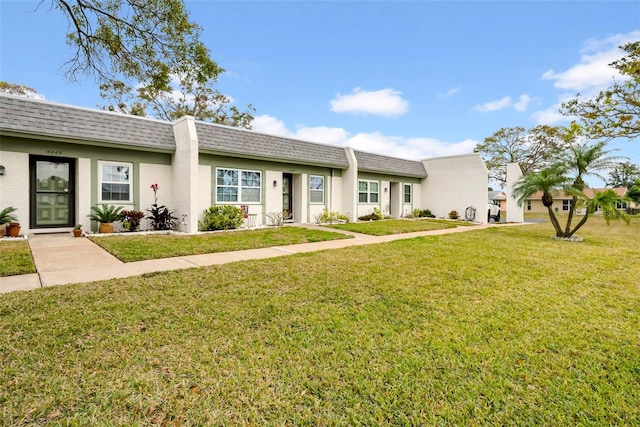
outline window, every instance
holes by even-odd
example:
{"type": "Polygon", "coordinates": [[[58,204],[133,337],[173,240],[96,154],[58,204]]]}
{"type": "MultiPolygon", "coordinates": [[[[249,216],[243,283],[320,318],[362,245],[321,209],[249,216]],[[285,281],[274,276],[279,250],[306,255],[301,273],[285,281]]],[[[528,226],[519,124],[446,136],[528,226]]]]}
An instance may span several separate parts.
{"type": "Polygon", "coordinates": [[[526,207],[527,211],[531,211],[532,205],[532,203],[530,199],[526,201],[528,202],[527,203],[526,207]]]}
{"type": "Polygon", "coordinates": [[[240,202],[245,203],[261,203],[261,172],[232,169],[216,169],[216,199],[217,203],[223,203],[227,202],[236,203],[240,202]]]}
{"type": "Polygon", "coordinates": [[[616,209],[627,209],[627,203],[623,201],[616,201],[616,209]]]}
{"type": "Polygon", "coordinates": [[[562,200],[562,210],[565,211],[569,211],[571,207],[571,200],[569,199],[566,199],[562,200]]]}
{"type": "Polygon", "coordinates": [[[310,191],[310,203],[324,203],[324,176],[317,176],[311,175],[309,179],[310,191]]]}
{"type": "Polygon", "coordinates": [[[98,162],[99,175],[100,203],[113,202],[133,202],[132,191],[132,163],[103,162],[98,162]]]}
{"type": "Polygon", "coordinates": [[[412,186],[411,184],[404,184],[403,189],[404,187],[403,194],[404,202],[405,204],[409,204],[413,201],[411,201],[412,192],[411,194],[412,186]]]}
{"type": "Polygon", "coordinates": [[[378,203],[379,199],[379,182],[375,181],[359,181],[358,195],[359,203],[378,203]]]}

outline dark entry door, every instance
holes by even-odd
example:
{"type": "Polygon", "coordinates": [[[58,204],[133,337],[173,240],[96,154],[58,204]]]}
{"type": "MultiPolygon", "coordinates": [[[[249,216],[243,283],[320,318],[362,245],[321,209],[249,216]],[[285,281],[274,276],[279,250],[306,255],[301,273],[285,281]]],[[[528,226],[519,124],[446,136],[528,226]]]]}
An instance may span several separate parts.
{"type": "Polygon", "coordinates": [[[74,195],[75,183],[75,159],[69,158],[42,156],[30,156],[30,202],[31,206],[30,229],[45,228],[69,227],[74,225],[75,219],[75,199],[74,195]]]}
{"type": "Polygon", "coordinates": [[[282,192],[283,194],[283,214],[286,220],[293,220],[293,193],[292,189],[293,185],[293,174],[284,173],[283,176],[282,192]]]}

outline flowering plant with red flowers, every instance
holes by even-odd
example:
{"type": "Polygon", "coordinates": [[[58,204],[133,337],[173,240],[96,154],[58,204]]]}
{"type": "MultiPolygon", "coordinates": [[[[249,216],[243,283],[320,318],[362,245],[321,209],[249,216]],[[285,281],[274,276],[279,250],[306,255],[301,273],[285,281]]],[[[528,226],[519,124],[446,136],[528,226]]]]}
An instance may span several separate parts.
{"type": "Polygon", "coordinates": [[[170,210],[163,205],[159,206],[157,201],[158,199],[157,192],[159,188],[159,184],[155,183],[150,186],[154,193],[154,202],[151,209],[146,210],[151,214],[146,218],[150,220],[151,227],[155,230],[172,230],[176,225],[177,218],[173,216],[174,211],[170,210]]]}

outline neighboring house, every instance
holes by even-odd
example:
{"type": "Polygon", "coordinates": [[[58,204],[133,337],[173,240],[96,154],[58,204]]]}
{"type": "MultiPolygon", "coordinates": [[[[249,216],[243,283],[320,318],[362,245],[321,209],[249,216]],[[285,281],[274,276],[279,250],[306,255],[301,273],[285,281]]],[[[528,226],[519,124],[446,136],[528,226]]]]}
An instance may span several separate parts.
{"type": "MultiPolygon", "coordinates": [[[[376,208],[393,217],[401,217],[417,209],[430,209],[437,217],[446,217],[452,209],[463,213],[468,206],[482,207],[486,205],[487,170],[480,156],[475,154],[434,158],[419,161],[399,159],[336,146],[303,141],[196,121],[191,116],[169,122],[0,94],[0,162],[5,172],[0,178],[0,207],[13,206],[25,233],[67,231],[77,222],[89,228],[88,215],[94,205],[105,203],[146,211],[154,201],[150,185],[158,183],[158,203],[174,210],[182,231],[194,233],[205,209],[214,205],[232,205],[244,208],[255,215],[256,225],[269,225],[268,213],[286,212],[295,223],[312,223],[324,209],[345,214],[354,220],[376,208]]],[[[477,221],[487,221],[482,214],[477,221]]]]}
{"type": "Polygon", "coordinates": [[[503,212],[507,211],[506,210],[506,199],[507,201],[506,193],[502,191],[498,190],[499,191],[489,191],[488,193],[488,197],[489,201],[493,201],[500,205],[500,209],[503,212]]]}
{"type": "MultiPolygon", "coordinates": [[[[572,203],[572,196],[561,190],[558,190],[552,193],[554,203],[552,207],[560,213],[569,211],[572,203]]],[[[525,212],[540,213],[547,213],[548,211],[546,207],[542,204],[542,192],[535,192],[530,198],[526,199],[523,205],[525,212]]],[[[588,188],[583,191],[588,198],[593,198],[596,192],[602,192],[606,190],[613,190],[620,196],[624,196],[628,192],[626,188],[619,187],[617,188],[588,188]]],[[[633,207],[633,202],[631,202],[631,206],[626,202],[620,202],[617,207],[619,209],[625,209],[628,207],[633,207]]],[[[582,210],[580,213],[584,213],[582,210]]]]}

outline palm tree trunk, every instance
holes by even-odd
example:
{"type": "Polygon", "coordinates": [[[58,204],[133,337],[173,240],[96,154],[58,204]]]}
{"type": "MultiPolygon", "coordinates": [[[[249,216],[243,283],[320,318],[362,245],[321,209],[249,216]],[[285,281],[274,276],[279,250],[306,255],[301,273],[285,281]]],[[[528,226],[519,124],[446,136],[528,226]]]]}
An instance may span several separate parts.
{"type": "Polygon", "coordinates": [[[575,228],[568,233],[565,237],[569,238],[573,236],[576,231],[584,225],[587,221],[589,214],[588,209],[585,215],[582,219],[576,226],[575,228]]]}
{"type": "Polygon", "coordinates": [[[562,237],[563,235],[562,229],[554,212],[551,206],[547,206],[550,219],[551,222],[556,232],[556,236],[558,237],[562,237]]]}
{"type": "Polygon", "coordinates": [[[574,215],[575,208],[577,201],[577,196],[573,196],[572,199],[570,208],[564,233],[563,236],[566,237],[570,237],[570,233],[572,220],[574,215]]]}

